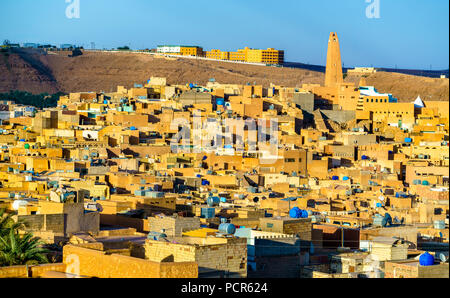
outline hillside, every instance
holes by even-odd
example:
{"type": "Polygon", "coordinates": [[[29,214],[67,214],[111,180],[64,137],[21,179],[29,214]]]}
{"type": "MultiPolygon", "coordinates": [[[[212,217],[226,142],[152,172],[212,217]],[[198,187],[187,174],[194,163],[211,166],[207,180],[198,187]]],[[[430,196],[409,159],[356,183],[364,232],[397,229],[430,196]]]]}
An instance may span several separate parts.
{"type": "MultiPolygon", "coordinates": [[[[19,90],[37,93],[45,92],[52,93],[59,91],[67,92],[88,91],[103,91],[108,92],[116,90],[117,85],[123,85],[130,88],[135,83],[143,83],[152,76],[166,76],[169,84],[179,84],[194,83],[205,84],[211,77],[222,83],[235,83],[239,84],[252,83],[260,84],[267,86],[271,83],[288,86],[299,87],[304,83],[323,83],[325,75],[321,72],[303,69],[270,67],[201,60],[164,58],[134,53],[116,53],[86,52],[81,56],[70,58],[66,53],[50,54],[34,51],[17,50],[11,54],[0,53],[0,92],[7,92],[11,90],[19,90]]],[[[402,101],[411,101],[419,95],[424,99],[449,100],[449,79],[434,79],[394,73],[380,72],[367,77],[367,83],[375,86],[379,91],[392,93],[402,101]]],[[[348,76],[346,81],[359,82],[359,76],[348,76]]]]}

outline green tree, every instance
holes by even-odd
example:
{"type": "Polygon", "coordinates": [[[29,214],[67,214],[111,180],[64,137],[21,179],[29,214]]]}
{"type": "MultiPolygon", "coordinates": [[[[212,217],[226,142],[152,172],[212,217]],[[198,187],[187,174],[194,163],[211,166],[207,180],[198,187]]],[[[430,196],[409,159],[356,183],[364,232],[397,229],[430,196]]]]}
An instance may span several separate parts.
{"type": "Polygon", "coordinates": [[[24,235],[20,235],[17,230],[9,229],[9,232],[6,236],[0,237],[0,266],[30,265],[34,265],[48,263],[46,255],[49,251],[41,246],[45,245],[39,238],[35,237],[30,233],[25,233],[24,235]]]}
{"type": "Polygon", "coordinates": [[[5,209],[0,209],[0,237],[2,237],[8,235],[10,229],[17,230],[23,225],[19,223],[17,223],[12,219],[12,214],[10,214],[6,213],[5,209]]]}

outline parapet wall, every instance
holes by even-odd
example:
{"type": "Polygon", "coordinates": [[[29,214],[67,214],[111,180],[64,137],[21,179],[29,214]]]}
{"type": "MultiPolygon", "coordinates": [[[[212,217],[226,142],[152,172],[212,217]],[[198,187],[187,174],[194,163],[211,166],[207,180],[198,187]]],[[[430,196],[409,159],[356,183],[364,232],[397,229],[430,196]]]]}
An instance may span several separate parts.
{"type": "Polygon", "coordinates": [[[162,263],[154,262],[147,260],[114,254],[108,256],[105,252],[69,245],[65,245],[63,251],[63,261],[67,266],[67,273],[75,273],[79,275],[103,278],[198,278],[198,266],[196,262],[162,263]]]}

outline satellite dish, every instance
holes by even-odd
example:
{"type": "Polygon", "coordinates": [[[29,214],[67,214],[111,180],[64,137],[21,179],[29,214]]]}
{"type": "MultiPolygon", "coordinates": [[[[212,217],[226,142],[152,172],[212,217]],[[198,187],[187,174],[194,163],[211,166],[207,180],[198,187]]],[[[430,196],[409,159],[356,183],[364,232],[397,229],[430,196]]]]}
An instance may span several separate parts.
{"type": "Polygon", "coordinates": [[[438,255],[440,260],[444,263],[446,263],[448,261],[449,257],[443,253],[439,253],[438,255]]]}

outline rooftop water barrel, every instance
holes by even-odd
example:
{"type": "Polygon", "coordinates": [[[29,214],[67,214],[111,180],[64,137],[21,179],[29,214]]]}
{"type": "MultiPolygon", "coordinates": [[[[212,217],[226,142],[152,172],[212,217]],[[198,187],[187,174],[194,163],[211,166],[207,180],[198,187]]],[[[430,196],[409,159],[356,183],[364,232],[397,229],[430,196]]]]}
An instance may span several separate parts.
{"type": "Polygon", "coordinates": [[[363,154],[361,158],[363,159],[361,160],[367,160],[370,158],[368,156],[364,155],[363,154]]]}
{"type": "Polygon", "coordinates": [[[251,186],[247,188],[247,191],[251,193],[256,193],[257,189],[256,187],[251,187],[251,186]]]}
{"type": "Polygon", "coordinates": [[[309,216],[308,212],[305,210],[301,210],[301,218],[308,218],[309,216]]]}
{"type": "Polygon", "coordinates": [[[201,174],[197,174],[196,176],[197,178],[201,178],[203,176],[201,174]]]}
{"type": "Polygon", "coordinates": [[[207,205],[211,207],[216,206],[218,206],[220,202],[220,198],[218,197],[209,197],[207,200],[207,205]]]}
{"type": "Polygon", "coordinates": [[[136,190],[135,192],[135,196],[144,196],[145,195],[145,191],[140,190],[136,190]]]}
{"type": "Polygon", "coordinates": [[[159,240],[167,238],[167,235],[163,233],[157,232],[149,232],[148,236],[146,237],[149,239],[159,241],[159,240]]]}
{"type": "Polygon", "coordinates": [[[146,197],[157,198],[163,198],[164,196],[164,192],[148,191],[145,192],[146,197]]]}
{"type": "Polygon", "coordinates": [[[386,227],[389,222],[390,226],[392,223],[392,218],[389,213],[388,214],[387,212],[382,220],[382,226],[385,227],[386,227]]]}
{"type": "Polygon", "coordinates": [[[411,143],[412,142],[412,138],[405,138],[404,142],[407,143],[411,143]]]}
{"type": "Polygon", "coordinates": [[[225,102],[223,98],[217,98],[216,100],[216,104],[222,106],[226,103],[225,102]]]}
{"type": "Polygon", "coordinates": [[[339,180],[339,177],[338,176],[334,176],[333,175],[332,180],[337,181],[339,180]]]}
{"type": "Polygon", "coordinates": [[[219,232],[223,234],[229,234],[227,235],[234,234],[236,232],[236,228],[235,225],[227,223],[223,223],[219,225],[219,232]]]}
{"type": "Polygon", "coordinates": [[[419,259],[419,264],[422,266],[430,266],[434,265],[434,257],[430,254],[427,252],[423,254],[422,254],[419,259]]]}
{"type": "Polygon", "coordinates": [[[296,218],[294,219],[301,218],[302,212],[301,214],[302,209],[301,211],[298,207],[296,207],[292,208],[289,212],[289,216],[292,218],[296,218]]]}
{"type": "Polygon", "coordinates": [[[347,181],[351,179],[347,176],[344,176],[343,179],[343,181],[347,181]]]}
{"type": "Polygon", "coordinates": [[[425,186],[429,186],[430,184],[428,181],[424,180],[423,182],[422,180],[422,185],[425,186]]]}
{"type": "Polygon", "coordinates": [[[202,208],[201,211],[201,217],[204,218],[214,218],[215,216],[215,209],[213,208],[202,208]]]}
{"type": "Polygon", "coordinates": [[[220,202],[225,203],[227,202],[227,199],[225,197],[221,197],[220,200],[220,202]]]}
{"type": "Polygon", "coordinates": [[[434,228],[437,229],[441,230],[445,229],[445,221],[441,220],[438,220],[434,221],[434,228]]]}
{"type": "Polygon", "coordinates": [[[28,202],[23,200],[15,200],[13,203],[12,208],[13,206],[13,210],[18,211],[20,207],[23,207],[28,205],[28,202]]]}
{"type": "Polygon", "coordinates": [[[380,203],[376,203],[376,207],[379,208],[383,207],[382,206],[382,204],[380,203]]]}
{"type": "Polygon", "coordinates": [[[210,185],[210,182],[206,180],[203,180],[202,183],[203,186],[210,185]]]}
{"type": "Polygon", "coordinates": [[[30,145],[29,144],[25,144],[24,147],[24,149],[30,149],[30,145]]]}

